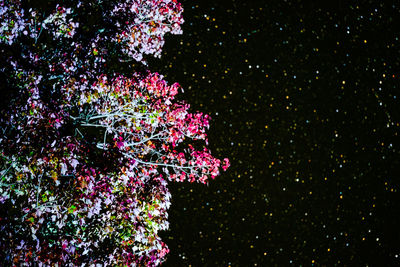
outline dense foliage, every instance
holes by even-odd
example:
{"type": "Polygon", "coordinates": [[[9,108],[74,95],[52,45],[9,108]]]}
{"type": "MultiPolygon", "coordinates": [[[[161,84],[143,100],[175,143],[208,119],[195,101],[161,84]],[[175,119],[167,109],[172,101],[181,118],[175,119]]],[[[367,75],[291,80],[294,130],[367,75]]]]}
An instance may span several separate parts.
{"type": "Polygon", "coordinates": [[[158,235],[158,231],[168,229],[167,212],[171,197],[167,187],[167,181],[184,181],[205,183],[219,175],[220,168],[227,169],[230,161],[215,159],[207,148],[206,130],[209,126],[209,117],[200,113],[190,113],[188,103],[176,101],[175,97],[181,89],[177,83],[170,85],[158,74],[147,71],[146,54],[159,57],[166,33],[181,34],[182,6],[174,0],[67,1],[52,2],[0,0],[1,89],[3,94],[0,109],[1,114],[0,159],[1,168],[0,195],[0,253],[1,263],[18,265],[35,262],[46,265],[61,264],[159,265],[169,251],[158,235]]]}

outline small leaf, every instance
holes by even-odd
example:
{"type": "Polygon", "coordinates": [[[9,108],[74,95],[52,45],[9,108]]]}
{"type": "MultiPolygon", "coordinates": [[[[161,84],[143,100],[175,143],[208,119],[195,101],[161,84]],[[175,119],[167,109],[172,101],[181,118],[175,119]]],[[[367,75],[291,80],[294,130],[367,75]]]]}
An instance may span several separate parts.
{"type": "Polygon", "coordinates": [[[76,206],[72,205],[72,206],[68,208],[68,213],[72,213],[77,209],[76,206]]]}

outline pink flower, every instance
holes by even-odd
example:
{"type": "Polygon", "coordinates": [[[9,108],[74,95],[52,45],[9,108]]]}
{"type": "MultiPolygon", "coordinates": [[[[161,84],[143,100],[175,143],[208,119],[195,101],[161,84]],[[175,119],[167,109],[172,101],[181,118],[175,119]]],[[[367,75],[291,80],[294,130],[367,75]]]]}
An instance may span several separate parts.
{"type": "Polygon", "coordinates": [[[117,142],[117,146],[120,150],[122,148],[120,147],[124,147],[124,142],[120,141],[117,142]]]}
{"type": "Polygon", "coordinates": [[[223,166],[222,167],[225,172],[230,166],[230,162],[228,158],[224,158],[223,161],[223,166]]]}

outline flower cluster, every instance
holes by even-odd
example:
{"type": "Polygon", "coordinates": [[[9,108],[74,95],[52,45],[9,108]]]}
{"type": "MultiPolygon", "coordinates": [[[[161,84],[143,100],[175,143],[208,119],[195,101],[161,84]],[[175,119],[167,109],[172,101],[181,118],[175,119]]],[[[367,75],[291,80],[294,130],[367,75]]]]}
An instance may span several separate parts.
{"type": "Polygon", "coordinates": [[[56,10],[43,21],[43,27],[49,30],[53,34],[54,34],[56,38],[64,37],[69,38],[73,38],[76,30],[79,26],[79,23],[73,21],[71,17],[67,21],[67,16],[71,16],[72,12],[72,8],[67,8],[57,5],[56,10]]]}
{"type": "Polygon", "coordinates": [[[8,5],[2,0],[0,3],[0,43],[4,42],[10,45],[14,43],[16,39],[25,28],[26,27],[26,23],[24,19],[24,10],[19,9],[19,1],[12,1],[8,5]]]}
{"type": "Polygon", "coordinates": [[[229,166],[229,159],[220,160],[212,156],[207,147],[208,141],[206,131],[209,127],[210,116],[200,113],[190,113],[188,104],[176,101],[175,97],[181,89],[178,83],[170,85],[159,74],[146,71],[124,74],[116,73],[110,66],[113,58],[130,57],[145,64],[144,54],[159,56],[167,31],[177,35],[180,31],[182,7],[175,0],[75,1],[68,7],[68,1],[45,10],[33,7],[26,11],[19,0],[0,0],[0,47],[4,53],[0,54],[2,89],[12,99],[0,102],[0,265],[21,265],[35,263],[45,266],[62,265],[108,265],[155,266],[163,262],[169,249],[159,236],[159,231],[168,229],[168,211],[171,197],[167,186],[167,182],[184,181],[206,183],[220,174],[220,169],[226,170],[229,166]],[[89,21],[88,14],[96,14],[101,23],[89,21]]]}
{"type": "MultiPolygon", "coordinates": [[[[77,2],[71,6],[56,5],[49,15],[43,11],[30,8],[27,13],[22,7],[21,0],[0,0],[0,16],[1,20],[0,35],[0,43],[14,44],[21,35],[31,37],[36,44],[44,31],[62,42],[63,47],[70,45],[70,49],[75,50],[73,54],[80,53],[89,45],[89,51],[85,51],[84,55],[91,54],[96,56],[102,51],[109,54],[109,44],[114,43],[117,49],[114,53],[122,53],[126,56],[147,65],[144,55],[153,55],[160,58],[162,48],[165,42],[164,35],[168,33],[181,35],[182,31],[180,26],[183,22],[181,4],[174,0],[153,0],[149,1],[135,0],[106,1],[90,2],[92,1],[77,2]],[[87,18],[75,20],[77,14],[86,12],[89,17],[96,16],[96,19],[102,18],[95,26],[100,28],[89,28],[87,18]],[[73,38],[79,29],[81,34],[85,34],[85,30],[91,33],[82,39],[86,39],[90,36],[89,41],[82,42],[73,38]],[[71,39],[71,42],[66,43],[65,38],[71,39]]],[[[66,54],[64,49],[63,57],[67,61],[71,55],[66,54]]],[[[62,58],[58,55],[58,61],[62,58]]]]}
{"type": "Polygon", "coordinates": [[[57,5],[53,13],[43,20],[41,21],[37,10],[30,9],[26,16],[25,10],[21,6],[21,2],[16,0],[12,1],[8,4],[3,0],[0,3],[0,16],[2,21],[0,31],[0,41],[10,45],[14,43],[22,33],[24,36],[28,36],[32,38],[36,41],[43,29],[47,30],[57,38],[62,37],[72,38],[75,33],[75,29],[80,25],[69,18],[67,21],[67,16],[71,16],[72,12],[72,8],[67,8],[57,5]]]}
{"type": "MultiPolygon", "coordinates": [[[[122,157],[131,160],[140,166],[140,172],[149,175],[154,172],[158,173],[162,170],[170,180],[182,181],[188,179],[192,182],[197,178],[201,183],[206,183],[208,176],[214,178],[219,175],[220,159],[213,158],[206,147],[196,151],[193,145],[178,149],[178,145],[186,139],[191,140],[207,140],[206,130],[209,126],[209,116],[200,113],[192,114],[188,112],[189,104],[173,102],[180,86],[176,83],[169,86],[158,73],[149,73],[143,77],[137,74],[130,78],[118,76],[109,81],[106,75],[101,76],[95,83],[91,84],[83,80],[66,85],[63,89],[67,99],[63,106],[65,110],[77,109],[78,116],[73,118],[79,126],[102,129],[103,135],[97,139],[96,147],[103,150],[118,149],[122,157]],[[73,105],[69,103],[78,103],[73,105]]],[[[229,163],[225,160],[223,165],[224,169],[229,163]]]]}
{"type": "Polygon", "coordinates": [[[121,27],[121,31],[116,34],[113,40],[124,45],[123,52],[140,62],[144,54],[152,54],[159,58],[161,54],[161,49],[164,44],[164,35],[169,32],[176,34],[182,34],[180,26],[183,22],[181,14],[182,10],[181,5],[175,1],[167,0],[154,0],[148,1],[137,0],[128,2],[121,2],[114,6],[113,17],[127,16],[127,20],[122,24],[117,23],[117,27],[121,27]]]}
{"type": "Polygon", "coordinates": [[[73,144],[63,140],[66,147],[63,158],[53,154],[60,152],[57,148],[47,150],[51,153],[22,161],[16,158],[3,158],[3,163],[10,165],[2,173],[2,181],[0,189],[2,204],[14,206],[19,212],[18,216],[9,213],[2,216],[1,230],[6,232],[10,242],[1,242],[1,247],[4,257],[15,263],[32,262],[40,262],[50,265],[56,263],[72,263],[78,265],[85,263],[94,263],[116,265],[125,264],[158,265],[168,249],[158,236],[158,231],[168,229],[167,212],[170,196],[166,186],[166,181],[159,177],[136,176],[131,166],[123,166],[118,170],[104,175],[99,170],[85,165],[83,159],[78,160],[72,156],[73,144]],[[61,173],[74,169],[73,174],[61,173]]]}

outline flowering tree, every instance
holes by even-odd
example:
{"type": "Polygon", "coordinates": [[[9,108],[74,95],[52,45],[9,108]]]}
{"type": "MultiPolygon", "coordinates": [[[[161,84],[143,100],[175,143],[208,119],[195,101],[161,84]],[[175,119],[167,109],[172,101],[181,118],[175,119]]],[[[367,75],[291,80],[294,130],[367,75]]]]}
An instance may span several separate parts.
{"type": "Polygon", "coordinates": [[[34,6],[30,1],[0,0],[0,78],[5,101],[0,101],[0,153],[0,265],[21,265],[35,262],[45,266],[54,264],[71,265],[99,264],[103,265],[154,266],[162,262],[169,250],[158,235],[158,231],[168,229],[167,213],[171,197],[166,182],[183,181],[206,183],[228,167],[230,161],[215,159],[205,145],[208,145],[206,130],[209,126],[209,117],[200,113],[190,113],[188,104],[174,100],[181,88],[177,83],[170,85],[158,74],[146,70],[146,55],[160,56],[165,33],[180,34],[182,22],[182,6],[174,0],[64,1],[44,7],[34,6]],[[119,64],[129,69],[123,73],[115,71],[119,64]],[[136,62],[136,73],[126,62],[136,62]]]}

